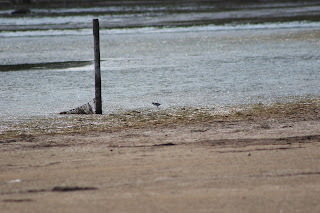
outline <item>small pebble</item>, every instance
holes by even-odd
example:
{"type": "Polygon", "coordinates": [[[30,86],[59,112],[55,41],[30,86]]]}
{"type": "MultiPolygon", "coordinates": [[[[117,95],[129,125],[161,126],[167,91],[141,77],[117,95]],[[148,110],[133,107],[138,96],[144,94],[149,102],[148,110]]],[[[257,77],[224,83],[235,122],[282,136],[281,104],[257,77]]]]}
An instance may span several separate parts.
{"type": "Polygon", "coordinates": [[[251,153],[246,154],[249,156],[251,156],[251,153]]]}

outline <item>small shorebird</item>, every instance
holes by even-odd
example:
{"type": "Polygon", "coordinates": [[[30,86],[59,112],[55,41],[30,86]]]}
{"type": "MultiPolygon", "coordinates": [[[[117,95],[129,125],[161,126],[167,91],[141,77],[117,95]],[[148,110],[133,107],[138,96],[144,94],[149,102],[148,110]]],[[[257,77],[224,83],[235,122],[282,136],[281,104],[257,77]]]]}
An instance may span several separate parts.
{"type": "Polygon", "coordinates": [[[152,104],[156,106],[158,108],[161,104],[160,103],[152,102],[152,104]]]}

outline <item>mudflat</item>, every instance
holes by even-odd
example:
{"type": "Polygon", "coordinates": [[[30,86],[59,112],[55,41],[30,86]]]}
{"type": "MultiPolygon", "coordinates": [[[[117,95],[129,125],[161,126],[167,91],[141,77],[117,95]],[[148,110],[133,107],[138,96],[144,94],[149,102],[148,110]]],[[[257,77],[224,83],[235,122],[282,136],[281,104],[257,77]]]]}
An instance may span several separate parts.
{"type": "Polygon", "coordinates": [[[320,118],[318,105],[303,104],[303,107],[285,108],[283,112],[263,113],[256,115],[241,113],[236,116],[230,116],[187,122],[178,121],[164,124],[150,124],[121,128],[59,134],[25,134],[0,139],[0,212],[320,212],[320,118]]]}

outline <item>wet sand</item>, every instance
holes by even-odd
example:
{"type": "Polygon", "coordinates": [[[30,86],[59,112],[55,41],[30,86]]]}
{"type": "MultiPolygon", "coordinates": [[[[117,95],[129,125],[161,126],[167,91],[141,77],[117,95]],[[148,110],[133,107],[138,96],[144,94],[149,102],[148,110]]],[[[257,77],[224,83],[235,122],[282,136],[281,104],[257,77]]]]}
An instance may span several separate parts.
{"type": "Polygon", "coordinates": [[[0,143],[0,206],[1,212],[172,212],[320,212],[320,129],[319,108],[311,108],[292,113],[261,115],[248,118],[232,119],[228,117],[190,123],[180,122],[163,125],[149,125],[109,130],[50,135],[22,135],[18,137],[2,139],[0,143]]]}

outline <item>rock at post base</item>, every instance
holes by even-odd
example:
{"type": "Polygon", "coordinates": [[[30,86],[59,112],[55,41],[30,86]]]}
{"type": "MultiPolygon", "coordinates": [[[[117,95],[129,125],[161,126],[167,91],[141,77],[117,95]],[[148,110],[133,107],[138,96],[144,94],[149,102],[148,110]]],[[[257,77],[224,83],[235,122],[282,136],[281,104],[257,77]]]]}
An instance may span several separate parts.
{"type": "Polygon", "coordinates": [[[95,102],[93,99],[93,103],[91,103],[89,102],[74,109],[73,109],[66,111],[61,112],[58,114],[94,114],[95,112],[95,102]]]}

